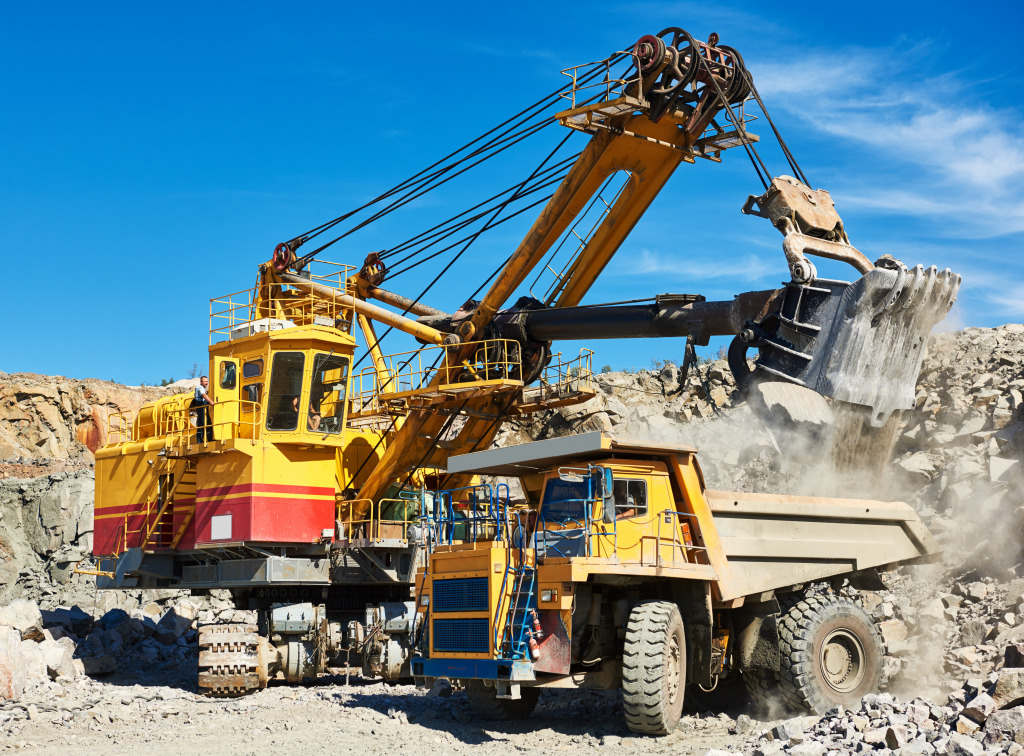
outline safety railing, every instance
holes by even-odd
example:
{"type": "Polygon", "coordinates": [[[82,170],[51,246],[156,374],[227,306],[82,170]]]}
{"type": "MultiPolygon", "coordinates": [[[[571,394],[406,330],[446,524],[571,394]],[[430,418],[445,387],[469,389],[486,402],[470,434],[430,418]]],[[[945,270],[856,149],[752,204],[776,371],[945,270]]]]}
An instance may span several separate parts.
{"type": "Polygon", "coordinates": [[[108,416],[107,420],[106,439],[106,444],[127,443],[134,440],[134,413],[129,410],[115,412],[108,416]]]}
{"type": "Polygon", "coordinates": [[[76,574],[114,578],[116,569],[117,560],[117,556],[89,556],[79,560],[74,566],[73,571],[76,574]]]}
{"type": "Polygon", "coordinates": [[[214,440],[240,439],[258,439],[261,425],[262,409],[260,403],[243,400],[231,399],[215,402],[200,408],[188,406],[169,410],[160,421],[156,435],[166,437],[170,445],[187,449],[214,440]]]}
{"type": "Polygon", "coordinates": [[[504,541],[509,530],[507,524],[509,501],[509,486],[503,483],[494,486],[482,484],[440,491],[435,494],[433,509],[428,519],[431,529],[431,541],[436,544],[449,545],[455,542],[504,541]]]}
{"type": "MultiPolygon", "coordinates": [[[[351,329],[351,310],[333,297],[321,295],[312,288],[289,283],[272,283],[210,299],[210,344],[245,337],[258,333],[272,331],[303,325],[324,325],[347,332],[351,329]]],[[[331,263],[322,263],[331,268],[310,274],[310,283],[328,287],[339,294],[352,294],[353,290],[347,279],[355,268],[331,263]]]]}
{"type": "MultiPolygon", "coordinates": [[[[691,521],[696,529],[697,519],[694,514],[670,510],[665,510],[659,514],[655,538],[655,566],[675,566],[679,564],[710,564],[706,547],[695,545],[690,525],[691,521]],[[666,547],[670,553],[667,560],[664,554],[666,547]],[[663,537],[663,531],[671,534],[663,537]]],[[[641,556],[644,551],[641,547],[641,556]]]]}
{"type": "Polygon", "coordinates": [[[381,368],[370,365],[354,376],[350,393],[353,413],[365,413],[382,409],[384,402],[430,393],[439,393],[499,385],[523,385],[521,351],[518,341],[504,339],[491,339],[454,345],[430,346],[417,350],[385,356],[381,368]],[[468,347],[472,348],[471,356],[463,358],[459,356],[468,347]]]}
{"type": "Polygon", "coordinates": [[[552,360],[544,369],[535,383],[523,388],[523,404],[538,404],[564,398],[576,397],[581,393],[594,393],[596,389],[592,364],[593,351],[589,349],[581,349],[579,356],[572,359],[565,359],[560,352],[552,356],[552,360]]]}
{"type": "Polygon", "coordinates": [[[638,58],[630,51],[620,51],[601,61],[595,61],[562,69],[561,73],[572,81],[568,90],[559,93],[560,97],[570,102],[570,108],[574,109],[580,105],[595,100],[607,101],[638,92],[640,88],[636,86],[640,81],[638,58]],[[635,65],[626,69],[627,73],[632,72],[636,74],[631,77],[612,76],[611,67],[622,65],[626,56],[633,59],[635,65]],[[595,74],[603,69],[603,74],[596,81],[592,80],[595,74]],[[634,85],[631,91],[630,85],[634,85]]]}
{"type": "Polygon", "coordinates": [[[424,516],[424,503],[420,493],[394,498],[387,498],[376,501],[369,499],[339,499],[336,503],[336,520],[341,526],[340,538],[347,540],[408,540],[409,528],[424,516]]]}
{"type": "Polygon", "coordinates": [[[114,554],[118,555],[132,548],[175,548],[194,516],[196,506],[194,490],[182,498],[176,498],[176,493],[182,485],[195,488],[195,469],[187,464],[176,476],[154,475],[153,484],[158,488],[154,492],[151,486],[145,493],[146,498],[132,509],[124,512],[121,519],[121,525],[115,537],[114,554]],[[162,489],[165,481],[170,485],[162,489]]]}

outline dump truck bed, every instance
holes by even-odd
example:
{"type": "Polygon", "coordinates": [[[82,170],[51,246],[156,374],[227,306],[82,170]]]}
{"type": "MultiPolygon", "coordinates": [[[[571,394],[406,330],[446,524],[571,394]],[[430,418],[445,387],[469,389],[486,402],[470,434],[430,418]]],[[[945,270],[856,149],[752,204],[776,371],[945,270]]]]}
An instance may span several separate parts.
{"type": "Polygon", "coordinates": [[[706,490],[705,496],[728,568],[728,576],[720,574],[719,586],[723,600],[756,594],[784,586],[815,581],[834,576],[903,563],[934,560],[940,552],[938,545],[915,511],[906,503],[866,500],[706,490]]]}

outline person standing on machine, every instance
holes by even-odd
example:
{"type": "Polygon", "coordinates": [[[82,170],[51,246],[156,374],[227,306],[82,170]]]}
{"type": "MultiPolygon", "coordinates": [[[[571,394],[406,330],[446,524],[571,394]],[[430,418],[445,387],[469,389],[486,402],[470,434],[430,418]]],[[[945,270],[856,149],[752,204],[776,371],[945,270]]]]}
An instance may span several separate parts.
{"type": "Polygon", "coordinates": [[[192,409],[196,413],[197,443],[204,443],[204,434],[207,442],[214,440],[212,426],[212,402],[208,394],[209,377],[204,375],[200,379],[200,385],[196,387],[192,404],[192,409]]]}

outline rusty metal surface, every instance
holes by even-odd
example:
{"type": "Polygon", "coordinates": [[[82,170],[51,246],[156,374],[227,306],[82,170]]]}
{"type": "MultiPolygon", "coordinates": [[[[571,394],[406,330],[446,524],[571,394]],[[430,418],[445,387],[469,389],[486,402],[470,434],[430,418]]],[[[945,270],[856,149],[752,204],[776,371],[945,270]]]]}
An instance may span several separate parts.
{"type": "Polygon", "coordinates": [[[759,196],[750,195],[741,212],[768,219],[785,237],[783,247],[793,280],[800,283],[812,282],[817,275],[814,265],[806,258],[808,254],[849,263],[863,275],[876,267],[857,249],[850,242],[829,192],[821,189],[814,190],[790,176],[781,176],[773,179],[767,191],[759,196]]]}

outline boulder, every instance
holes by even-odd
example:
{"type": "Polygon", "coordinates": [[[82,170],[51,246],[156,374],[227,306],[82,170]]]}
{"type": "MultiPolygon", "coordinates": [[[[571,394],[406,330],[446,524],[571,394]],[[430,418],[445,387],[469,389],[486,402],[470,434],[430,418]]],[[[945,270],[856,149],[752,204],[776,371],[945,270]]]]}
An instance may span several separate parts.
{"type": "Polygon", "coordinates": [[[46,640],[39,644],[39,648],[46,666],[47,673],[52,680],[61,677],[71,678],[76,676],[76,671],[71,650],[66,645],[54,640],[46,640]]]}
{"type": "Polygon", "coordinates": [[[969,620],[962,625],[961,632],[961,642],[966,646],[977,646],[983,643],[989,631],[989,627],[987,623],[982,620],[969,620]]]}
{"type": "Polygon", "coordinates": [[[80,671],[85,674],[91,677],[100,677],[114,673],[117,669],[117,663],[114,657],[109,655],[100,655],[102,656],[86,657],[76,660],[81,663],[80,671]]]}
{"type": "Polygon", "coordinates": [[[26,685],[32,685],[49,680],[49,676],[47,672],[46,661],[38,643],[30,640],[23,640],[19,647],[21,655],[24,660],[26,675],[26,685]]]}
{"type": "Polygon", "coordinates": [[[111,630],[116,628],[121,625],[129,622],[130,618],[129,613],[119,608],[115,608],[108,611],[100,618],[99,623],[106,630],[111,630]]]}
{"type": "Polygon", "coordinates": [[[42,610],[43,623],[45,627],[59,626],[80,637],[87,636],[93,625],[93,617],[77,606],[71,607],[59,607],[53,610],[42,610]]]}
{"type": "Polygon", "coordinates": [[[902,620],[895,619],[891,619],[876,623],[884,641],[888,644],[890,643],[906,641],[908,637],[908,629],[906,625],[902,620]]]}
{"type": "Polygon", "coordinates": [[[1007,741],[1012,741],[1024,745],[1024,707],[1017,706],[1015,707],[994,712],[985,723],[985,742],[991,744],[1007,741]]]}
{"type": "Polygon", "coordinates": [[[968,735],[957,733],[951,735],[947,746],[946,753],[950,756],[982,756],[985,750],[981,743],[968,735]]]}
{"type": "Polygon", "coordinates": [[[174,645],[178,639],[192,627],[196,613],[195,607],[187,601],[181,601],[176,604],[163,615],[156,627],[155,638],[165,645],[174,645]]]}
{"type": "Polygon", "coordinates": [[[18,599],[7,606],[0,608],[0,626],[12,627],[20,632],[23,639],[28,640],[42,641],[44,639],[43,632],[43,620],[39,608],[34,602],[22,599],[18,599]]]}
{"type": "Polygon", "coordinates": [[[26,686],[27,680],[27,672],[23,656],[20,651],[21,639],[20,632],[11,627],[0,627],[0,699],[8,700],[20,697],[26,686]]]}
{"type": "Polygon", "coordinates": [[[965,716],[980,724],[984,724],[988,717],[997,707],[995,700],[986,693],[980,693],[972,699],[968,701],[962,713],[965,716]]]}
{"type": "Polygon", "coordinates": [[[998,708],[1007,708],[1024,702],[1024,668],[1011,668],[1000,669],[992,695],[993,700],[998,708]]]}

